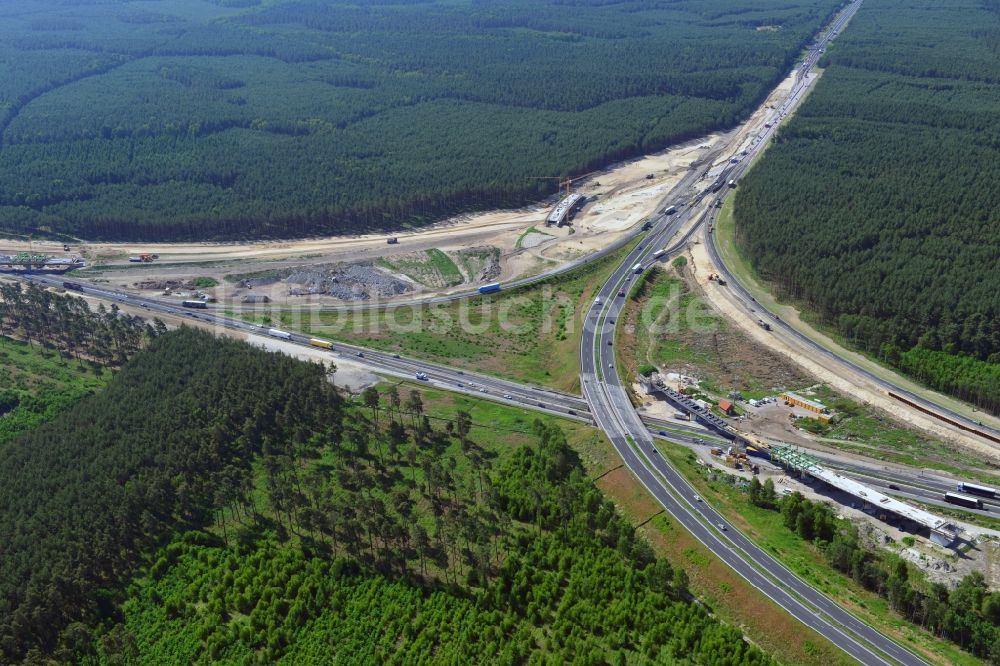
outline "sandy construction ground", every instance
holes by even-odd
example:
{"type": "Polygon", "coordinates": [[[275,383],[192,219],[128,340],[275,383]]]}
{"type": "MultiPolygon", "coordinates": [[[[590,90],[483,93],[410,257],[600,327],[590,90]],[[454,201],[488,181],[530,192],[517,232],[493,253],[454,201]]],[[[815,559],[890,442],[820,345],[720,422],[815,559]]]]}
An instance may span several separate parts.
{"type": "MultiPolygon", "coordinates": [[[[398,245],[386,244],[386,234],[297,240],[235,243],[86,243],[71,246],[70,254],[85,256],[90,268],[81,277],[150,295],[159,294],[158,289],[137,290],[136,282],[186,281],[196,277],[213,277],[221,286],[207,291],[220,300],[237,297],[235,285],[224,280],[224,276],[296,267],[372,261],[385,257],[431,249],[453,252],[473,247],[488,246],[500,248],[500,281],[538,273],[593,252],[611,243],[657,210],[659,203],[693,165],[702,169],[706,153],[730,139],[732,134],[717,134],[642,158],[624,162],[575,182],[573,191],[587,195],[588,203],[577,212],[570,227],[546,228],[544,222],[557,198],[523,209],[485,212],[453,218],[415,232],[398,234],[398,245]],[[131,264],[127,257],[142,253],[156,254],[160,257],[151,264],[131,264]],[[548,235],[528,233],[534,227],[548,235]]],[[[284,288],[266,290],[273,303],[341,303],[333,297],[289,297],[284,288]]],[[[29,243],[23,240],[0,240],[0,255],[29,250],[29,243]]],[[[31,244],[35,252],[65,256],[61,243],[37,242],[31,244]]],[[[415,291],[405,296],[447,292],[415,284],[415,291]]]]}
{"type": "Polygon", "coordinates": [[[754,317],[738,303],[730,290],[707,280],[708,275],[717,271],[703,244],[693,244],[688,251],[692,272],[696,276],[700,290],[709,304],[740,328],[742,332],[766,347],[786,357],[809,374],[855,400],[870,404],[916,428],[920,429],[943,441],[950,442],[992,460],[1000,461],[1000,450],[986,441],[949,427],[940,421],[913,409],[906,408],[890,398],[881,388],[865,377],[837,366],[833,367],[824,356],[814,354],[797,342],[761,328],[754,317]]]}
{"type": "MultiPolygon", "coordinates": [[[[160,293],[159,288],[137,289],[136,282],[184,282],[197,277],[211,277],[221,285],[204,291],[222,301],[237,300],[246,294],[224,276],[300,267],[375,261],[380,258],[432,249],[453,252],[473,247],[497,247],[500,251],[500,282],[535,274],[593,252],[613,242],[655,212],[666,194],[693,168],[710,172],[722,167],[730,156],[751,145],[773,108],[786,98],[794,85],[794,74],[781,83],[745,124],[729,132],[717,133],[645,157],[623,162],[574,182],[573,191],[586,195],[588,203],[576,213],[570,226],[546,229],[544,221],[558,197],[523,209],[490,211],[455,217],[413,232],[397,234],[398,244],[388,245],[384,234],[273,241],[222,243],[85,243],[71,246],[70,253],[84,256],[91,268],[80,276],[152,296],[160,293]],[[127,257],[143,253],[160,255],[152,264],[131,264],[127,257]],[[708,156],[725,147],[724,156],[714,165],[708,163],[708,156]],[[528,233],[534,227],[549,235],[528,233]]],[[[253,292],[267,295],[275,304],[306,305],[343,303],[332,296],[289,296],[285,283],[253,292]]],[[[29,250],[28,241],[0,239],[0,255],[29,250]]],[[[38,253],[65,255],[61,243],[35,242],[32,247],[38,253]]],[[[404,299],[449,291],[415,283],[413,292],[400,296],[404,299]]]]}
{"type": "Polygon", "coordinates": [[[341,389],[357,392],[380,381],[379,377],[368,368],[344,357],[319,349],[314,349],[266,336],[247,334],[244,339],[250,344],[274,352],[279,352],[298,359],[311,362],[322,363],[328,366],[332,363],[336,369],[330,380],[341,389]]]}

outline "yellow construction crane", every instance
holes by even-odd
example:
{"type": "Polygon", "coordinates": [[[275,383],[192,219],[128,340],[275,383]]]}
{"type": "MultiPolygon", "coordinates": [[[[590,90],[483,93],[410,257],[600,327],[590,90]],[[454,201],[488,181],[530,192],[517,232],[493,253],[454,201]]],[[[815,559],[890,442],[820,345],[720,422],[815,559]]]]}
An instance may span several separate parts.
{"type": "Polygon", "coordinates": [[[570,195],[570,185],[574,182],[585,178],[596,172],[589,172],[589,173],[574,177],[568,178],[561,176],[533,176],[528,178],[533,179],[543,179],[554,180],[558,181],[560,198],[570,195]],[[565,185],[565,193],[562,191],[565,185]]]}

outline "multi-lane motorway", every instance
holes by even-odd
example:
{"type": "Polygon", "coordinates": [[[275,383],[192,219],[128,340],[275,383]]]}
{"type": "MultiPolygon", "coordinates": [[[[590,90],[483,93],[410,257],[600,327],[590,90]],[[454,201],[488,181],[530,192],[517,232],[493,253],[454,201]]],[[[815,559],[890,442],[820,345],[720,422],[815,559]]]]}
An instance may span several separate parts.
{"type": "MultiPolygon", "coordinates": [[[[615,324],[625,301],[619,295],[626,286],[634,265],[644,269],[653,261],[653,253],[676,233],[676,227],[695,214],[704,197],[700,197],[674,218],[658,220],[648,238],[632,250],[599,291],[585,321],[581,352],[581,383],[593,418],[606,433],[630,470],[671,515],[722,560],[792,615],[840,647],[863,664],[923,664],[923,660],[896,642],[861,621],[800,579],[735,529],[712,507],[696,498],[695,491],[679,473],[660,456],[649,433],[632,407],[628,394],[617,373],[614,343],[615,324]]],[[[806,72],[818,58],[832,35],[839,31],[861,3],[855,2],[841,14],[814,47],[804,64],[806,72]]],[[[756,153],[761,150],[767,137],[766,133],[753,143],[748,155],[719,178],[738,179],[756,153]]],[[[801,77],[779,113],[779,118],[798,103],[807,88],[807,77],[801,77]]]]}
{"type": "MultiPolygon", "coordinates": [[[[592,420],[605,431],[628,467],[674,518],[732,568],[798,619],[839,646],[858,661],[868,664],[922,664],[920,658],[859,620],[805,583],[732,527],[706,503],[695,499],[694,489],[658,453],[647,427],[635,412],[615,368],[614,334],[616,321],[624,300],[617,296],[634,264],[650,265],[654,251],[668,249],[661,261],[680,250],[706,217],[711,220],[715,209],[707,209],[705,192],[692,198],[689,194],[701,174],[691,170],[664,202],[676,205],[678,212],[672,216],[661,215],[654,220],[653,230],[632,251],[599,291],[599,302],[595,302],[585,320],[581,358],[581,376],[584,398],[400,357],[396,355],[337,343],[333,358],[339,354],[387,375],[409,378],[425,372],[429,384],[584,420],[592,420]],[[687,224],[690,231],[670,248],[664,246],[687,224]]],[[[81,291],[88,296],[121,302],[154,312],[181,316],[249,334],[267,335],[267,331],[241,320],[221,316],[210,310],[189,311],[172,304],[84,284],[81,291]]],[[[839,15],[802,62],[801,75],[787,100],[775,113],[772,120],[779,120],[802,98],[809,85],[808,73],[831,37],[850,19],[860,2],[854,2],[839,15]]],[[[748,154],[723,171],[726,178],[739,179],[777,124],[773,122],[753,142],[748,154]]],[[[671,423],[667,437],[675,441],[689,441],[703,431],[671,423]]],[[[25,279],[52,286],[61,286],[61,278],[31,274],[25,279]]],[[[467,297],[469,293],[449,294],[423,303],[467,297]]],[[[309,337],[291,333],[290,342],[309,345],[309,337]]],[[[507,285],[511,287],[551,277],[551,273],[507,285]]],[[[628,240],[604,250],[600,257],[625,245],[628,240]]]]}

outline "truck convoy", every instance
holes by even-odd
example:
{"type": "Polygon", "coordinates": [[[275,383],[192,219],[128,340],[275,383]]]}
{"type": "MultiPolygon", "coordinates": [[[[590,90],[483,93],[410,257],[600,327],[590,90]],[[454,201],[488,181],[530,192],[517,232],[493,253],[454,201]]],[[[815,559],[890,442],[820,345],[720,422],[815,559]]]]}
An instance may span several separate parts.
{"type": "Polygon", "coordinates": [[[492,283],[479,287],[478,292],[481,294],[487,294],[497,292],[501,290],[501,286],[500,283],[492,283]]]}
{"type": "Polygon", "coordinates": [[[268,329],[268,333],[270,336],[286,340],[290,340],[292,336],[289,332],[287,332],[277,329],[268,329]]]}

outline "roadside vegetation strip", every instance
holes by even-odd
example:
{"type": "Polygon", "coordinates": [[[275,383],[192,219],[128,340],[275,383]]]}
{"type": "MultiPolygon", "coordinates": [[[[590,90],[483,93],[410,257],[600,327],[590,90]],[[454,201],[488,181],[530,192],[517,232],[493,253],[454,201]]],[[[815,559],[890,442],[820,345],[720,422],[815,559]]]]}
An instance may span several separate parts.
{"type": "Polygon", "coordinates": [[[746,492],[727,481],[728,473],[695,464],[695,452],[684,446],[666,442],[661,448],[665,456],[699,493],[753,541],[808,583],[868,624],[906,645],[920,648],[922,657],[938,664],[962,664],[970,666],[980,663],[976,658],[949,642],[935,637],[892,611],[884,599],[866,590],[830,566],[819,548],[803,540],[785,527],[780,513],[751,505],[746,492]]]}
{"type": "Polygon", "coordinates": [[[618,251],[559,276],[547,278],[536,284],[444,303],[407,305],[388,310],[336,311],[291,311],[262,309],[255,312],[236,312],[235,316],[251,322],[277,326],[283,329],[391,352],[522,382],[575,393],[580,391],[580,347],[586,314],[593,302],[597,288],[639,241],[634,239],[618,251]]]}
{"type": "MultiPolygon", "coordinates": [[[[822,666],[846,666],[857,664],[837,647],[796,620],[777,604],[765,597],[737,573],[717,558],[669,515],[656,515],[641,530],[658,552],[667,553],[673,562],[684,565],[692,593],[721,619],[742,628],[749,639],[783,663],[822,666]]],[[[634,525],[647,520],[653,512],[661,508],[627,470],[621,469],[598,483],[634,525]]]]}

